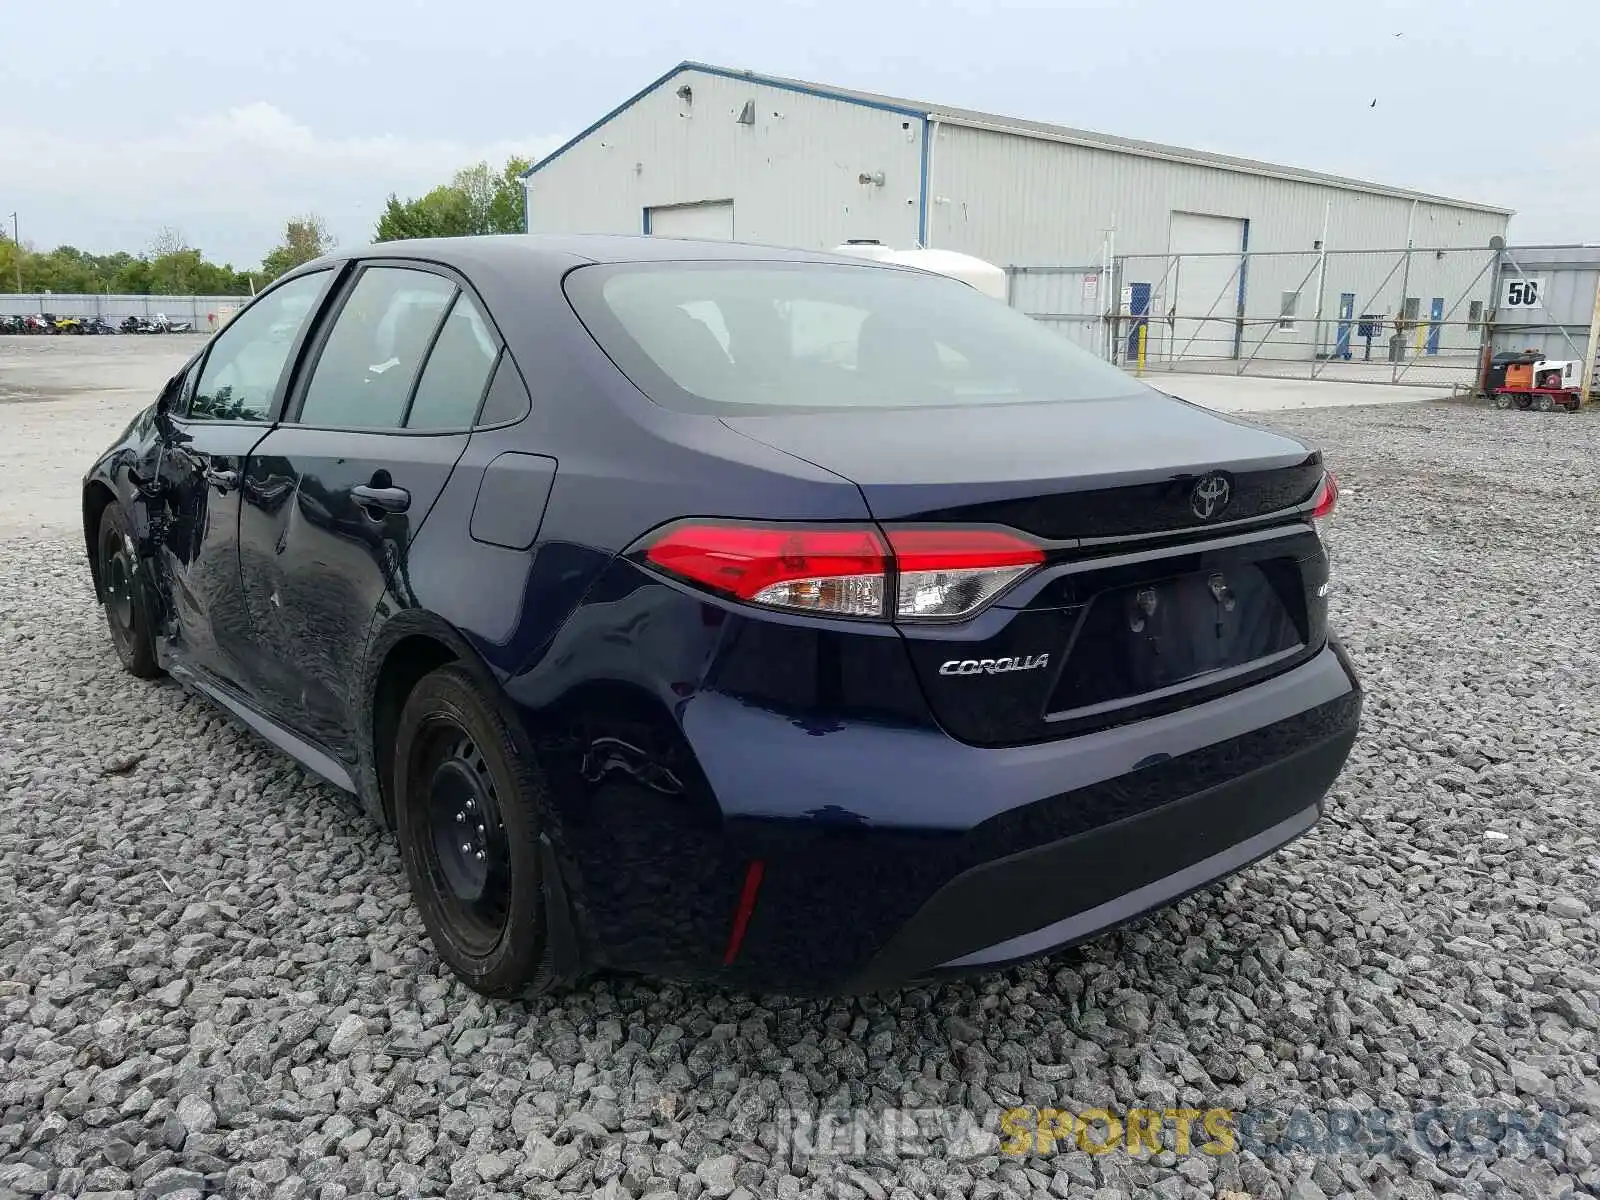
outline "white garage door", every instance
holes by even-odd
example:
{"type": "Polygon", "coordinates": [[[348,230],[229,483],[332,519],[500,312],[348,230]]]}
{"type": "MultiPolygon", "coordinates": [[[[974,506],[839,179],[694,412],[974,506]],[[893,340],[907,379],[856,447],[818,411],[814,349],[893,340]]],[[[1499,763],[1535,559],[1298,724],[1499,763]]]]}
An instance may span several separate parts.
{"type": "Polygon", "coordinates": [[[1172,330],[1172,353],[1175,358],[1235,358],[1240,274],[1246,222],[1240,218],[1173,212],[1171,217],[1169,253],[1174,256],[1172,288],[1167,305],[1176,312],[1172,330]]]}
{"type": "Polygon", "coordinates": [[[666,237],[723,240],[731,240],[734,235],[734,218],[733,201],[712,202],[658,207],[648,210],[649,221],[648,230],[653,235],[666,237]]]}

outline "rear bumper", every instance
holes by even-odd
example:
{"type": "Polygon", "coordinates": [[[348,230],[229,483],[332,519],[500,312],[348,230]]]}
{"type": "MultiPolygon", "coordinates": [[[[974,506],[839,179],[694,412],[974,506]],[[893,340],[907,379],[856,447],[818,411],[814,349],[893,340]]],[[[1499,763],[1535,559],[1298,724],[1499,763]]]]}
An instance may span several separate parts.
{"type": "Polygon", "coordinates": [[[1309,830],[1323,813],[1323,799],[1349,754],[1357,730],[1354,725],[1266,766],[1123,820],[975,866],[957,876],[931,897],[845,990],[864,993],[932,974],[990,969],[1082,942],[1240,870],[1309,830]]]}
{"type": "Polygon", "coordinates": [[[638,787],[586,800],[580,851],[591,962],[672,977],[709,979],[746,990],[806,994],[860,994],[946,973],[985,970],[1084,940],[1240,869],[1312,827],[1357,735],[1362,701],[1359,684],[1336,644],[1311,661],[1263,684],[1166,716],[1053,743],[995,750],[964,746],[945,735],[842,722],[839,731],[818,731],[747,706],[720,705],[685,725],[720,811],[705,812],[638,787]]]}

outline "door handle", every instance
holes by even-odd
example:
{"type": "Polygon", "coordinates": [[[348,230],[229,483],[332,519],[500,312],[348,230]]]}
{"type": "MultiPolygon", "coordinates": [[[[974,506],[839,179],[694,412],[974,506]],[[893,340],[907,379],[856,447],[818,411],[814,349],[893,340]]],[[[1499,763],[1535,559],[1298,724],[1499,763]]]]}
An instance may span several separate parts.
{"type": "Polygon", "coordinates": [[[239,480],[239,472],[232,470],[221,470],[208,467],[204,469],[203,475],[206,481],[220,491],[225,492],[238,486],[239,480]]]}
{"type": "Polygon", "coordinates": [[[411,497],[407,490],[397,487],[377,487],[366,485],[359,485],[351,489],[351,494],[358,504],[369,511],[394,514],[405,512],[409,507],[411,497]]]}

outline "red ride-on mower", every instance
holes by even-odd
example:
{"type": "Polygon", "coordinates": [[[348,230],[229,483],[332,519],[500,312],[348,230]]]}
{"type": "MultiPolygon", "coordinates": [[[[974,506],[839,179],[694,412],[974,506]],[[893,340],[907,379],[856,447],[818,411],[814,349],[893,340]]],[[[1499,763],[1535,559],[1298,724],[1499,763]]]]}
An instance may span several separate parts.
{"type": "Polygon", "coordinates": [[[1488,390],[1495,408],[1505,410],[1513,408],[1546,412],[1557,410],[1576,412],[1581,405],[1581,361],[1546,361],[1539,350],[1494,355],[1489,369],[1488,390]]]}

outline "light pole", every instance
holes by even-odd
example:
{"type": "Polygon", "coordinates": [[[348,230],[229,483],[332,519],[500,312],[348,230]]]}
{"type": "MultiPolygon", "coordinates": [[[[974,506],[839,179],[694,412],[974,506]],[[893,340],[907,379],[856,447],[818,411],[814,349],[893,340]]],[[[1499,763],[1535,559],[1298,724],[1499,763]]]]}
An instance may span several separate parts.
{"type": "Polygon", "coordinates": [[[13,239],[15,250],[16,291],[20,295],[22,291],[21,272],[22,250],[18,228],[18,214],[15,210],[10,216],[13,228],[13,239]]]}

